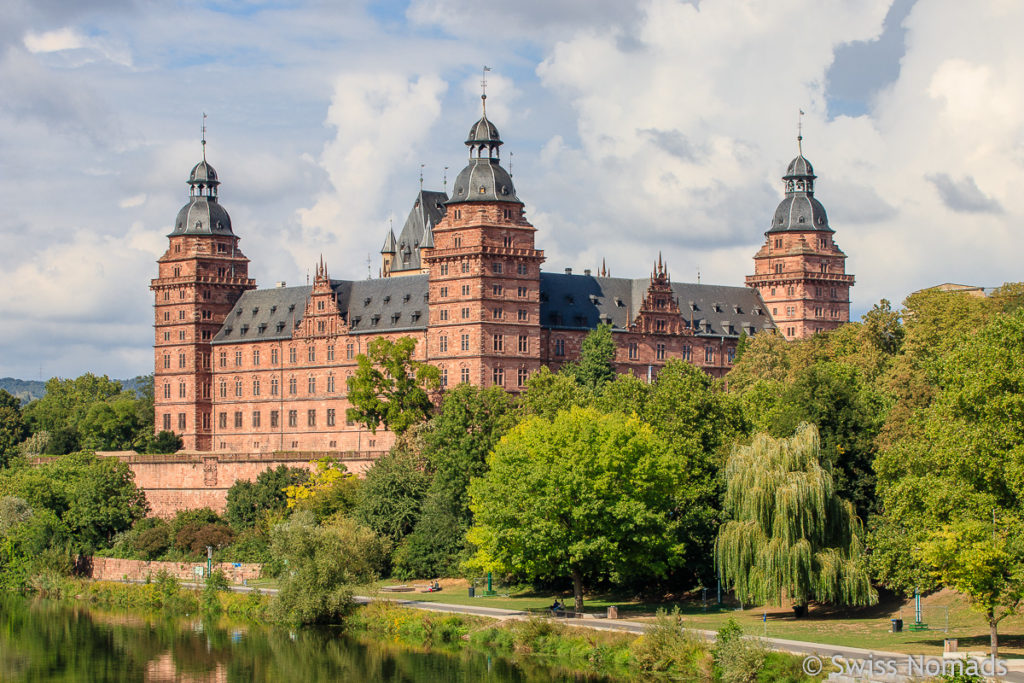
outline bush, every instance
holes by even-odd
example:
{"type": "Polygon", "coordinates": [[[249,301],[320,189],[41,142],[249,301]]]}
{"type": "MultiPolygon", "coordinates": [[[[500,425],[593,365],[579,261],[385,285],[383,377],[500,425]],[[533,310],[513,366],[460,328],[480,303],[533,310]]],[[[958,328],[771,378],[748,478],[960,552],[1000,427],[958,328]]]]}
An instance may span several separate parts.
{"type": "Polygon", "coordinates": [[[633,648],[633,657],[642,671],[672,673],[690,678],[707,678],[712,668],[711,657],[706,645],[689,635],[684,628],[682,617],[677,606],[670,614],[663,609],[659,609],[655,618],[647,632],[635,641],[633,648]]]}
{"type": "Polygon", "coordinates": [[[308,481],[310,475],[308,470],[281,465],[277,468],[265,471],[259,474],[255,481],[239,480],[228,489],[225,517],[236,531],[253,527],[266,512],[285,509],[287,502],[286,487],[302,484],[308,481]]]}
{"type": "Polygon", "coordinates": [[[162,524],[157,526],[153,526],[140,532],[134,540],[134,547],[141,559],[150,560],[154,560],[163,555],[170,546],[170,527],[166,524],[162,524]]]}
{"type": "Polygon", "coordinates": [[[766,662],[768,651],[759,640],[743,637],[741,626],[731,617],[718,632],[714,653],[714,660],[723,683],[752,683],[757,680],[766,662]]]}
{"type": "Polygon", "coordinates": [[[207,547],[211,547],[215,550],[220,549],[230,544],[234,537],[234,533],[230,527],[221,523],[214,523],[204,524],[197,522],[192,522],[183,526],[175,537],[175,547],[195,557],[203,555],[207,547]]]}

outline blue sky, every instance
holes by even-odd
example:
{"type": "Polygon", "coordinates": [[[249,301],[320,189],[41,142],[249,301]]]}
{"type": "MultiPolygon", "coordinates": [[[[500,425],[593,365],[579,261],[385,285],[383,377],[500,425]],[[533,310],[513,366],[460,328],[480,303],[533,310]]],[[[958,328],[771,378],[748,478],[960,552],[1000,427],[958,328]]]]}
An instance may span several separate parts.
{"type": "Polygon", "coordinates": [[[258,283],[302,282],[322,252],[334,277],[365,277],[367,257],[375,274],[388,221],[401,225],[417,190],[421,163],[427,188],[438,189],[463,166],[465,132],[479,114],[480,67],[490,65],[488,111],[506,142],[503,151],[551,269],[597,267],[605,258],[615,275],[641,276],[662,250],[675,280],[741,284],[781,195],[780,175],[795,152],[796,111],[804,109],[805,151],[819,174],[817,189],[857,280],[852,303],[857,315],[883,297],[898,302],[914,289],[949,281],[991,286],[1019,279],[1024,170],[1024,49],[1012,31],[1024,23],[1022,3],[998,0],[969,4],[943,0],[704,0],[522,0],[516,3],[475,3],[468,0],[221,2],[11,0],[0,29],[0,202],[0,276],[6,296],[0,298],[0,375],[32,378],[95,371],[123,377],[151,371],[152,322],[148,284],[176,213],[187,197],[185,178],[198,157],[202,112],[208,113],[208,157],[222,177],[221,195],[258,283]]]}

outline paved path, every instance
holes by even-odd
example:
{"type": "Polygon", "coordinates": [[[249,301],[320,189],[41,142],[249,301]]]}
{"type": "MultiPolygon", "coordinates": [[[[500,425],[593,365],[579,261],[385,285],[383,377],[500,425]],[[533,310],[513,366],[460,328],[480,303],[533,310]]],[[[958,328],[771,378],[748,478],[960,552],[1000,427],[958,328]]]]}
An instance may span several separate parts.
{"type": "MultiPolygon", "coordinates": [[[[797,655],[818,657],[826,667],[833,657],[842,657],[847,660],[895,662],[899,673],[896,677],[880,676],[868,679],[860,679],[833,675],[829,680],[839,682],[860,680],[905,681],[910,664],[908,654],[852,647],[750,635],[746,637],[757,638],[771,649],[797,655]]],[[[523,610],[513,610],[482,606],[464,605],[388,597],[354,596],[356,603],[366,604],[376,601],[386,601],[407,608],[449,613],[464,614],[506,620],[524,620],[537,615],[523,610]]],[[[557,620],[567,625],[604,631],[625,632],[641,635],[650,627],[650,623],[623,619],[585,619],[573,618],[557,620]]],[[[278,589],[241,586],[229,586],[232,592],[245,593],[256,591],[272,595],[278,593],[278,589]]],[[[1014,666],[1014,670],[1000,680],[1024,683],[1024,673],[1014,666]]],[[[706,641],[713,642],[716,636],[714,631],[688,629],[706,641]]],[[[925,656],[920,660],[926,666],[940,666],[944,660],[940,657],[925,656]]],[[[181,583],[183,587],[202,589],[204,584],[194,583],[181,583]]]]}

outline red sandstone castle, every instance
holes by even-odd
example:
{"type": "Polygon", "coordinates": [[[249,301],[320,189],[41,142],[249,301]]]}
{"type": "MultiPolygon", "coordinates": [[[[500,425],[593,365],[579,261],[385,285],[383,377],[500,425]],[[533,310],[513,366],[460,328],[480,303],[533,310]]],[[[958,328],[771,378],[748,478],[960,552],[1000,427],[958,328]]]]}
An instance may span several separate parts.
{"type": "Polygon", "coordinates": [[[219,178],[205,158],[189,173],[190,201],[179,212],[151,288],[155,295],[155,392],[156,430],[172,430],[183,438],[186,450],[256,455],[292,451],[372,454],[386,450],[392,437],[347,421],[346,381],[372,338],[411,336],[417,340],[416,357],[439,367],[443,388],[466,382],[518,391],[541,366],[556,368],[577,357],[583,337],[600,324],[610,324],[617,347],[616,369],[650,378],[671,358],[684,359],[719,377],[730,370],[739,337],[779,329],[789,339],[833,328],[849,319],[849,290],[854,277],[844,274],[844,255],[834,243],[823,206],[813,197],[813,170],[802,154],[792,161],[784,178],[786,191],[745,287],[673,283],[660,257],[648,278],[610,278],[603,267],[599,275],[542,272],[544,257],[509,174],[499,163],[500,133],[484,114],[468,134],[469,161],[454,182],[452,195],[421,190],[398,238],[389,230],[382,252],[382,278],[362,280],[334,280],[321,260],[310,286],[257,289],[226,210],[218,203],[219,178]]]}

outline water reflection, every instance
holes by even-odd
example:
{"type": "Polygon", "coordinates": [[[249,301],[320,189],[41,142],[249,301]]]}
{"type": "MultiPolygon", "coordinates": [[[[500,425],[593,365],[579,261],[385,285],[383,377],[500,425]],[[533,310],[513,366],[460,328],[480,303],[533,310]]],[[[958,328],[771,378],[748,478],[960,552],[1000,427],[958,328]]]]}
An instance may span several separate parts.
{"type": "Polygon", "coordinates": [[[173,681],[177,682],[280,681],[491,681],[495,682],[593,680],[553,670],[533,661],[515,662],[469,650],[455,653],[423,652],[377,643],[358,642],[331,629],[302,629],[295,631],[229,622],[210,623],[199,619],[144,618],[136,614],[92,610],[73,603],[35,600],[11,596],[0,598],[0,681],[173,681]]]}

